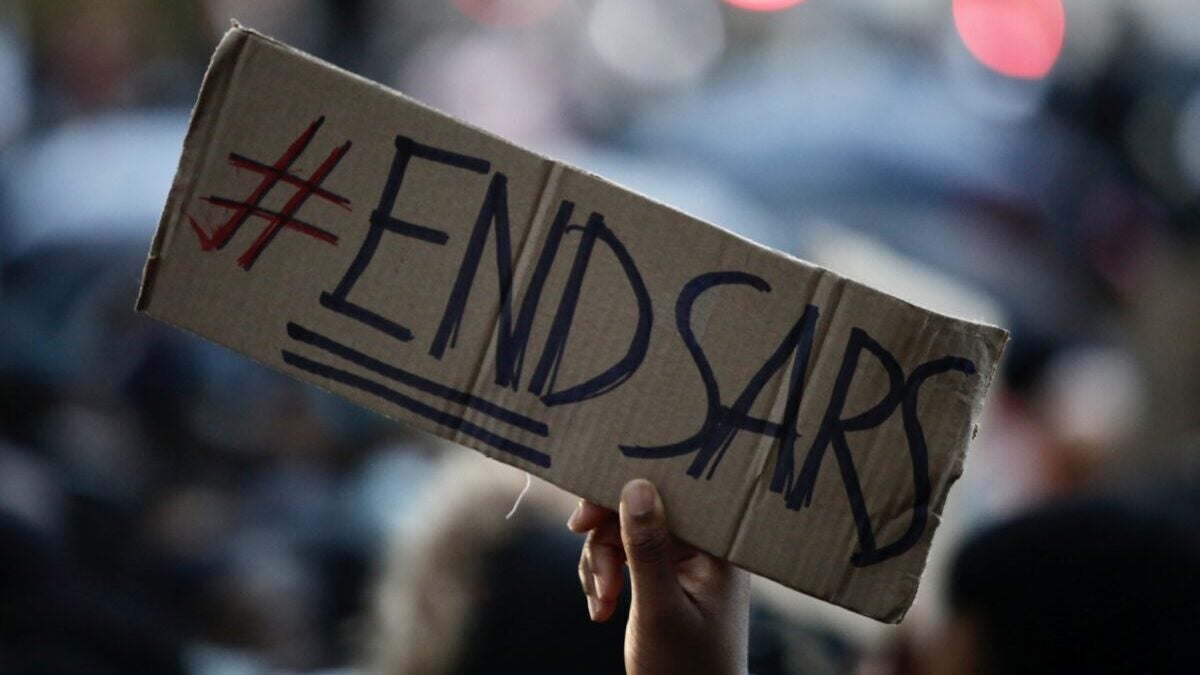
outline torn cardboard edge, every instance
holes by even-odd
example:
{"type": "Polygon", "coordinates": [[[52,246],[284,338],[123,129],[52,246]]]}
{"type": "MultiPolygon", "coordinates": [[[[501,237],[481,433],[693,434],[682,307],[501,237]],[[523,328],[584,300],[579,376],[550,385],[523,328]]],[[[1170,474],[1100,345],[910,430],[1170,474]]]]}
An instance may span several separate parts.
{"type": "MultiPolygon", "coordinates": [[[[345,381],[329,380],[309,371],[290,369],[287,363],[280,363],[280,350],[269,326],[269,319],[261,319],[261,313],[245,311],[247,307],[241,307],[245,324],[261,323],[262,331],[247,331],[212,318],[237,302],[208,300],[205,295],[211,288],[232,289],[245,294],[237,297],[246,299],[246,306],[257,304],[251,293],[258,287],[246,280],[262,277],[251,277],[249,269],[239,270],[230,266],[232,270],[216,271],[206,256],[218,251],[203,250],[187,239],[187,226],[183,222],[185,214],[200,199],[201,185],[226,180],[220,176],[223,168],[220,155],[231,151],[224,137],[221,137],[222,130],[226,136],[258,137],[253,124],[229,123],[222,129],[222,121],[225,119],[227,108],[246,105],[245,98],[234,95],[240,86],[247,86],[239,78],[248,76],[242,71],[253,66],[247,64],[249,45],[258,43],[280,52],[269,57],[276,65],[264,66],[261,61],[269,56],[259,55],[253,68],[276,68],[271,77],[257,84],[286,88],[289,70],[308,73],[309,70],[332,82],[338,80],[338,86],[350,90],[364,85],[373,93],[355,91],[352,95],[361,99],[383,96],[395,100],[384,111],[385,103],[379,103],[379,111],[372,108],[374,100],[361,104],[399,128],[404,127],[415,136],[414,130],[424,129],[431,132],[435,126],[440,134],[450,137],[473,150],[482,144],[493,146],[493,150],[503,156],[506,163],[538,165],[546,172],[533,202],[529,223],[513,223],[524,228],[520,233],[522,245],[518,247],[512,271],[510,301],[521,295],[517,288],[525,289],[528,295],[527,284],[538,271],[534,247],[540,241],[545,252],[545,239],[554,224],[548,224],[555,201],[562,197],[561,191],[573,187],[586,193],[591,201],[597,202],[592,215],[604,208],[607,215],[630,212],[640,215],[652,211],[661,227],[673,227],[693,233],[692,240],[687,243],[697,250],[692,252],[703,255],[705,246],[722,250],[742,248],[755,250],[753,254],[743,251],[739,254],[748,259],[758,257],[760,262],[770,262],[769,266],[779,267],[782,261],[795,268],[787,272],[793,279],[806,274],[814,289],[836,287],[837,294],[832,305],[823,308],[831,321],[844,317],[840,299],[848,287],[854,295],[871,298],[888,298],[881,306],[867,309],[885,311],[903,319],[906,314],[921,317],[926,327],[931,321],[947,327],[946,333],[957,331],[963,335],[959,341],[984,357],[976,374],[980,381],[968,390],[953,391],[954,395],[969,398],[970,404],[960,412],[964,418],[952,426],[968,432],[957,431],[949,437],[957,449],[942,466],[930,468],[931,476],[940,479],[940,491],[931,494],[927,506],[931,516],[914,545],[918,550],[908,553],[910,559],[896,577],[910,578],[915,582],[906,585],[896,596],[896,588],[892,588],[894,598],[877,601],[870,593],[853,598],[846,588],[885,583],[884,581],[860,581],[857,569],[844,563],[841,576],[821,585],[816,582],[809,583],[796,575],[782,572],[783,567],[774,564],[779,560],[755,557],[767,549],[753,537],[763,525],[756,527],[752,516],[773,508],[763,503],[772,499],[776,490],[773,484],[768,488],[763,479],[774,457],[777,462],[776,471],[778,472],[778,454],[781,444],[779,437],[760,432],[751,445],[749,479],[745,481],[745,490],[733,495],[738,501],[737,515],[733,518],[730,534],[723,544],[711,539],[705,540],[703,529],[694,520],[700,517],[697,505],[707,503],[707,497],[688,498],[686,482],[692,478],[673,479],[656,477],[665,495],[671,499],[673,523],[680,537],[706,550],[732,559],[736,564],[807,593],[884,621],[898,621],[910,605],[916,591],[915,579],[920,573],[950,485],[961,471],[962,451],[969,440],[969,433],[975,429],[984,394],[993,379],[1007,333],[994,327],[972,325],[921,309],[904,301],[881,294],[836,274],[747,240],[658,203],[583,171],[516,147],[496,136],[454,120],[423,105],[370,81],[319,61],[288,46],[236,24],[218,46],[202,87],[183,148],[181,163],[165,209],[152,244],[137,305],[139,311],[147,311],[156,317],[201,336],[215,341],[260,363],[287,372],[293,376],[355,401],[388,416],[475,448],[488,456],[538,474],[541,477],[608,507],[615,507],[620,485],[627,479],[641,474],[653,475],[652,471],[631,470],[627,466],[619,470],[610,469],[609,465],[622,458],[609,459],[579,455],[579,452],[564,457],[575,462],[571,465],[571,475],[556,474],[546,466],[529,466],[528,462],[480,443],[479,438],[464,434],[462,427],[449,428],[432,420],[429,415],[412,415],[411,409],[391,407],[360,392],[352,391],[345,381]],[[390,106],[402,103],[406,110],[392,110],[390,106]],[[743,542],[749,553],[742,555],[738,553],[743,542]],[[159,284],[167,287],[160,299],[159,284]],[[919,555],[919,560],[912,560],[912,554],[919,555]],[[412,118],[402,124],[404,118],[412,118]],[[222,302],[227,304],[217,307],[222,302]]],[[[481,332],[487,337],[471,368],[460,371],[470,373],[466,380],[470,385],[465,391],[465,396],[487,401],[487,396],[496,393],[488,389],[488,366],[495,366],[498,360],[502,306],[496,306],[481,332]]],[[[608,437],[613,436],[613,428],[592,429],[590,434],[577,433],[570,416],[558,415],[554,421],[553,428],[566,427],[567,438],[549,439],[544,451],[565,450],[563,443],[575,443],[582,439],[583,444],[596,440],[595,445],[612,447],[608,437]],[[560,425],[559,420],[568,420],[560,425]]],[[[814,378],[819,372],[832,376],[832,360],[824,347],[834,329],[832,326],[825,326],[823,332],[810,335],[810,351],[818,340],[812,361],[800,379],[807,380],[810,370],[814,378]],[[821,370],[823,362],[829,366],[821,370]]],[[[781,407],[787,409],[790,401],[786,371],[799,361],[799,349],[796,356],[783,362],[769,380],[778,375],[779,385],[771,392],[762,392],[763,400],[769,400],[768,417],[781,407]]],[[[304,258],[308,249],[300,249],[295,265],[306,265],[319,272],[330,272],[324,280],[325,288],[336,284],[342,270],[322,261],[322,258],[304,258]]],[[[456,415],[463,423],[487,425],[488,422],[472,411],[471,405],[455,404],[447,398],[438,409],[442,415],[456,415]]],[[[338,231],[344,238],[344,241],[351,250],[355,246],[355,229],[361,231],[368,214],[355,213],[344,221],[338,231]]],[[[656,262],[652,258],[650,270],[657,276],[672,276],[671,264],[686,266],[687,261],[656,262]]],[[[615,414],[625,410],[625,417],[629,417],[630,409],[610,404],[593,415],[598,419],[619,419],[615,414]]],[[[670,306],[655,306],[655,313],[662,318],[658,334],[669,333],[670,306]]],[[[314,315],[314,297],[306,297],[308,304],[298,304],[299,300],[288,307],[298,315],[314,315]]],[[[379,170],[364,173],[365,169],[355,168],[355,176],[362,176],[372,185],[364,191],[368,194],[377,188],[379,170]]],[[[598,232],[606,231],[618,240],[621,237],[633,239],[637,233],[612,229],[618,227],[614,216],[611,229],[594,228],[598,232]]],[[[736,424],[749,425],[751,422],[744,420],[734,423],[732,439],[736,441],[738,436],[754,436],[753,430],[736,424]]],[[[349,332],[339,346],[357,354],[365,353],[365,348],[354,344],[349,332]]],[[[887,441],[883,435],[874,435],[869,443],[875,451],[880,444],[889,445],[899,437],[895,432],[887,441]]],[[[427,200],[434,208],[451,200],[452,194],[432,194],[427,200]]],[[[299,121],[311,118],[312,112],[280,111],[279,117],[289,116],[299,121]]],[[[607,339],[603,333],[595,333],[580,339],[575,331],[576,340],[585,339],[594,342],[601,348],[607,339]]],[[[834,472],[833,458],[818,461],[826,466],[821,470],[826,474],[834,472]]],[[[514,409],[523,413],[533,404],[520,400],[514,409]]],[[[872,494],[882,488],[896,488],[888,483],[870,485],[872,494]]],[[[830,569],[832,563],[812,564],[817,571],[830,569]]],[[[535,314],[532,331],[536,333],[542,314],[535,314]]],[[[465,239],[463,232],[451,232],[453,240],[465,239]]],[[[820,433],[819,429],[809,429],[807,436],[800,434],[804,439],[820,433]]],[[[651,343],[661,352],[668,351],[660,341],[651,343]]],[[[391,350],[386,356],[399,358],[401,350],[391,350]]],[[[355,204],[370,204],[371,199],[354,199],[355,204]]],[[[660,297],[671,289],[654,289],[660,297]]],[[[863,341],[860,351],[874,349],[863,341]]],[[[368,240],[376,228],[373,217],[368,240]]],[[[359,369],[352,376],[358,378],[366,371],[359,369]]],[[[352,125],[342,123],[347,136],[352,125]]],[[[459,231],[466,229],[467,223],[457,223],[459,231]]],[[[751,283],[742,278],[727,283],[751,283]]],[[[411,364],[393,359],[390,363],[400,363],[406,367],[411,364]]],[[[816,423],[810,420],[797,422],[812,426],[816,423]]],[[[857,372],[852,368],[849,376],[853,381],[857,372]]],[[[345,192],[358,186],[338,187],[345,192]]],[[[440,270],[432,268],[430,276],[436,276],[440,270]]],[[[617,385],[626,389],[623,395],[631,388],[628,384],[617,385]]],[[[587,231],[592,222],[577,229],[587,231]]],[[[289,220],[279,227],[296,225],[289,220]]],[[[531,339],[528,342],[531,348],[539,342],[531,339]]],[[[297,212],[288,217],[300,221],[297,212]]],[[[898,402],[892,408],[898,418],[898,402]]],[[[546,415],[561,410],[548,408],[546,415]]],[[[466,151],[458,148],[438,152],[466,151]]],[[[271,120],[267,124],[277,126],[278,120],[271,120]]],[[[443,224],[449,231],[455,224],[443,224]]],[[[905,322],[898,319],[895,325],[899,327],[905,322]]],[[[867,529],[872,527],[868,512],[867,529]]],[[[256,202],[253,208],[265,209],[256,202]]],[[[839,333],[837,343],[845,337],[839,333]]],[[[480,268],[481,277],[488,273],[480,268]]],[[[900,482],[910,479],[898,476],[900,482]]],[[[310,356],[301,356],[307,363],[310,356]]],[[[857,333],[850,332],[851,341],[857,333]]],[[[809,493],[808,500],[817,498],[809,493]]],[[[426,406],[427,400],[417,401],[426,406]]],[[[352,139],[356,143],[362,142],[358,138],[352,139]]],[[[767,421],[767,426],[778,423],[767,421]]],[[[674,252],[668,258],[679,256],[674,252]]],[[[917,406],[915,393],[913,407],[917,406]]],[[[759,397],[752,398],[752,405],[759,397]]],[[[293,324],[289,321],[289,333],[293,324]]],[[[913,333],[909,333],[909,339],[913,339],[913,333]]],[[[814,484],[813,491],[820,487],[814,484]]],[[[611,397],[611,394],[604,394],[604,397],[611,397]]]]}

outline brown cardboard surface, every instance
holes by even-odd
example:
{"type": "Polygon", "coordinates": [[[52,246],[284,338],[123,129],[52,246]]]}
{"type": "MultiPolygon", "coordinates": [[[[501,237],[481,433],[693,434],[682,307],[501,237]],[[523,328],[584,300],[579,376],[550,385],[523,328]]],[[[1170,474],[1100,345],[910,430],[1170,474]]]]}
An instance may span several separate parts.
{"type": "Polygon", "coordinates": [[[898,622],[910,605],[950,486],[957,475],[1008,334],[999,329],[935,314],[746,240],[566,165],[536,155],[246,29],[234,27],[219,45],[200,93],[176,178],[147,262],[138,309],[394,418],[476,449],[598,503],[615,507],[623,482],[641,475],[661,486],[675,535],[740,566],[876,619],[898,622]]]}

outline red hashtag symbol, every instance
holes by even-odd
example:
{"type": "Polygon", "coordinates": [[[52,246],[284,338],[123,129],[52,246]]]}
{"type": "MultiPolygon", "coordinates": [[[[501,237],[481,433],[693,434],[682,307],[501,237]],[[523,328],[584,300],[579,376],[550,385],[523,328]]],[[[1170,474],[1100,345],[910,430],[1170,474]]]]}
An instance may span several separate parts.
{"type": "Polygon", "coordinates": [[[242,201],[215,196],[204,197],[203,201],[232,211],[227,221],[209,234],[189,215],[190,225],[199,238],[202,250],[206,251],[223,249],[240,227],[252,216],[265,219],[267,224],[254,241],[237,260],[238,265],[248,271],[262,252],[281,229],[287,228],[328,243],[336,245],[338,238],[329,231],[297,219],[295,215],[312,195],[351,211],[349,200],[320,186],[352,146],[350,140],[334,149],[307,180],[288,172],[293,164],[305,150],[326,119],[322,116],[313,122],[287,149],[273,165],[267,165],[232,152],[228,159],[233,166],[260,174],[264,177],[250,195],[242,201]],[[262,206],[261,202],[280,181],[297,189],[280,211],[273,211],[262,206]]]}

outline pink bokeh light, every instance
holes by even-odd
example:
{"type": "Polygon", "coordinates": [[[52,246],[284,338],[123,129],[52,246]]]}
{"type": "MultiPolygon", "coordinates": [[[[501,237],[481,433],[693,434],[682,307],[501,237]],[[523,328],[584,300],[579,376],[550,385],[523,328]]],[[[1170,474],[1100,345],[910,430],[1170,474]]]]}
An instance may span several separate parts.
{"type": "Polygon", "coordinates": [[[453,0],[454,6],[465,16],[484,25],[502,28],[522,28],[536,24],[546,19],[558,10],[562,0],[453,0]]]}
{"type": "Polygon", "coordinates": [[[782,10],[800,4],[806,0],[723,0],[728,4],[734,7],[745,10],[759,12],[766,12],[782,10]]]}
{"type": "Polygon", "coordinates": [[[1060,54],[1065,36],[1065,16],[1061,0],[953,0],[953,15],[957,32],[970,53],[984,65],[1003,75],[1016,78],[1033,79],[1044,77],[1052,69],[1060,54]]]}

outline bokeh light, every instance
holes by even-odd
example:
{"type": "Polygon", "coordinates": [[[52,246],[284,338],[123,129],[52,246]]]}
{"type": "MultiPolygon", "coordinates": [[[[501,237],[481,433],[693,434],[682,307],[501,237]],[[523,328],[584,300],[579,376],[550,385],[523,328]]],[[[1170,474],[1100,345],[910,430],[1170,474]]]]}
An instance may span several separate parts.
{"type": "Polygon", "coordinates": [[[1016,78],[1034,79],[1044,77],[1055,64],[1062,49],[1065,33],[1065,16],[1061,0],[953,0],[953,15],[958,34],[971,54],[987,67],[1003,75],[1016,78]]]}
{"type": "Polygon", "coordinates": [[[725,0],[726,3],[734,7],[750,11],[763,12],[775,11],[785,9],[800,4],[806,0],[725,0]]]}
{"type": "Polygon", "coordinates": [[[471,31],[464,34],[442,34],[421,42],[405,61],[400,74],[400,89],[442,110],[491,132],[523,144],[535,145],[544,139],[559,133],[562,116],[559,79],[553,65],[540,61],[509,34],[492,31],[471,31]]]}
{"type": "Polygon", "coordinates": [[[538,23],[552,15],[561,6],[561,0],[453,0],[453,4],[462,14],[475,21],[485,25],[504,28],[518,28],[525,27],[538,23]]]}
{"type": "Polygon", "coordinates": [[[645,86],[680,85],[695,82],[715,64],[725,50],[725,27],[718,5],[692,0],[599,0],[594,6],[588,21],[588,32],[591,43],[601,62],[630,82],[645,86]]]}

